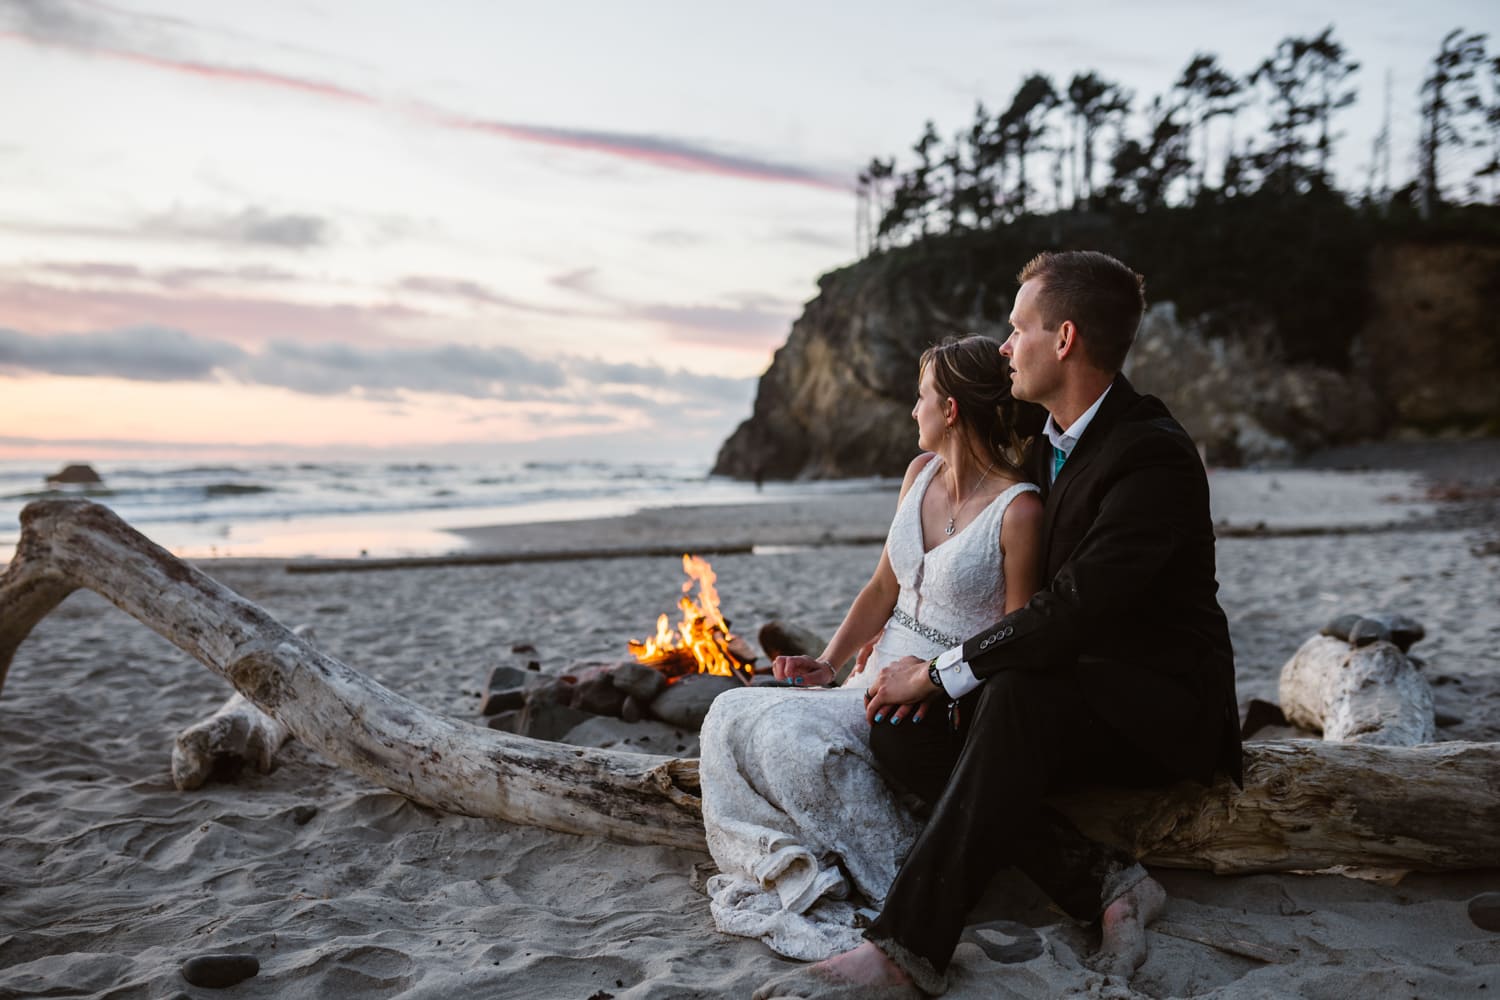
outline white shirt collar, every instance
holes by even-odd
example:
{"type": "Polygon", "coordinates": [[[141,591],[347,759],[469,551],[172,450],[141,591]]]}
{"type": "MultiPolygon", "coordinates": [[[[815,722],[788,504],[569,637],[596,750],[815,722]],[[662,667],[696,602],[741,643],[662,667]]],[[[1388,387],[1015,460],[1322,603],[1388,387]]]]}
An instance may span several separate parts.
{"type": "Polygon", "coordinates": [[[1070,455],[1112,387],[1112,382],[1086,411],[1065,431],[1060,429],[1050,412],[1042,430],[1055,449],[1066,455],[1070,455]]]}

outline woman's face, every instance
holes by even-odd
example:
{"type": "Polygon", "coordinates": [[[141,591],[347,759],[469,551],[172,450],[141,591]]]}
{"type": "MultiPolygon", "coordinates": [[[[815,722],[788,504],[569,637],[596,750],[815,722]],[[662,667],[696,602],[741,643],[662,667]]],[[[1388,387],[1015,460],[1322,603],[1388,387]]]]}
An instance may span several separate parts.
{"type": "Polygon", "coordinates": [[[945,436],[948,414],[951,405],[949,400],[941,395],[934,384],[932,368],[931,363],[923,368],[919,382],[917,399],[911,414],[918,426],[918,447],[925,451],[936,451],[945,436]]]}

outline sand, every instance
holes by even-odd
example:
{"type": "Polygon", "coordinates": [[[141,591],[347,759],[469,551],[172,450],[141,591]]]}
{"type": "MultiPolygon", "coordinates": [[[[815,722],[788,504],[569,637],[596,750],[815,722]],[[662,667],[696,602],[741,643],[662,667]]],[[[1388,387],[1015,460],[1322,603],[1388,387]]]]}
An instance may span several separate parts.
{"type": "MultiPolygon", "coordinates": [[[[222,995],[245,997],[740,997],[789,965],[755,942],[718,935],[693,879],[706,854],[627,845],[436,813],[340,771],[294,742],[274,772],[181,794],[170,783],[170,749],[177,730],[210,713],[228,693],[220,679],[93,594],[76,594],[42,622],[18,653],[0,700],[0,996],[210,997],[180,979],[180,961],[203,952],[246,951],[260,957],[261,973],[222,995]]],[[[1050,911],[1019,876],[1000,877],[983,907],[1018,936],[1041,935],[1038,956],[1003,966],[976,943],[960,945],[950,997],[1482,997],[1500,989],[1500,936],[1473,926],[1463,905],[1476,892],[1500,889],[1500,870],[1408,876],[1393,883],[1326,875],[1228,876],[1157,870],[1171,897],[1146,965],[1129,981],[1097,975],[1082,964],[1095,939],[1050,911]]],[[[1500,556],[1474,553],[1495,538],[1493,500],[1429,501],[1428,484],[1444,470],[1407,465],[1370,472],[1378,454],[1350,464],[1366,471],[1213,472],[1223,602],[1238,655],[1240,698],[1275,698],[1278,669],[1304,639],[1337,612],[1397,609],[1423,620],[1430,634],[1414,651],[1427,659],[1447,739],[1500,741],[1500,556]]],[[[620,656],[625,638],[646,633],[678,595],[682,570],[673,558],[598,559],[297,576],[275,561],[204,563],[210,573],[289,624],[312,623],[325,650],[438,711],[474,719],[483,676],[528,642],[548,672],[579,659],[620,656]]],[[[709,508],[469,535],[491,550],[673,544],[735,531],[759,546],[754,553],[714,558],[725,611],[744,634],[771,618],[791,619],[829,635],[876,558],[894,493],[874,490],[793,507],[709,508]]]]}

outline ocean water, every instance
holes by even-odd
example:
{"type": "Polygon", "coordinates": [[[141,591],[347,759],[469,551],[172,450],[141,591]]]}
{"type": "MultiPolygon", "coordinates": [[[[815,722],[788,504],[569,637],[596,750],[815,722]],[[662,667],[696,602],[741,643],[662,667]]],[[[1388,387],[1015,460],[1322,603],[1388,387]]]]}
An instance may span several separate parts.
{"type": "Polygon", "coordinates": [[[102,486],[48,488],[45,477],[60,471],[61,465],[30,460],[0,462],[0,562],[9,560],[19,536],[19,511],[32,500],[77,495],[108,506],[158,544],[183,557],[381,557],[440,554],[464,550],[465,541],[444,529],[487,525],[614,516],[650,507],[755,502],[848,488],[857,484],[768,484],[760,491],[752,484],[708,476],[706,467],[684,463],[520,462],[489,465],[404,463],[189,464],[166,462],[94,463],[102,486]]]}

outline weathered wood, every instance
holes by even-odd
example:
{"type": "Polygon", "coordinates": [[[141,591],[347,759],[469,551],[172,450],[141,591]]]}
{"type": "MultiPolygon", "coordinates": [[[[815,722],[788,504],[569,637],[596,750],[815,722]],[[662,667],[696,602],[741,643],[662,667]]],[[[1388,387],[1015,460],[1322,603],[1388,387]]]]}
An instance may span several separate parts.
{"type": "Polygon", "coordinates": [[[1245,787],[1239,791],[1225,779],[1208,788],[1190,782],[1159,790],[1091,789],[1059,798],[1056,804],[1088,834],[1130,848],[1148,864],[1236,873],[1325,869],[1337,866],[1391,867],[1419,870],[1447,870],[1500,866],[1500,743],[1449,742],[1407,747],[1309,740],[1252,742],[1245,745],[1245,787]]]}
{"type": "Polygon", "coordinates": [[[261,773],[269,773],[274,765],[275,755],[292,734],[288,728],[262,711],[237,691],[213,715],[183,730],[174,741],[171,767],[174,786],[183,791],[200,788],[215,776],[235,776],[248,764],[261,773]]]}
{"type": "Polygon", "coordinates": [[[425,805],[446,811],[623,840],[701,848],[703,844],[697,787],[697,762],[545,743],[449,719],[387,689],[361,673],[311,647],[261,609],[140,535],[105,507],[79,500],[51,500],[32,503],[22,511],[22,539],[0,583],[0,677],[34,624],[74,588],[92,589],[193,656],[311,747],[350,770],[425,805]]]}
{"type": "MultiPolygon", "coordinates": [[[[25,508],[18,554],[0,580],[0,680],[29,629],[72,589],[91,588],[195,657],[309,745],[356,773],[424,804],[447,811],[635,842],[703,848],[696,761],[551,744],[469,725],[435,714],[308,645],[259,608],[143,538],[106,509],[83,501],[41,501],[25,508]]],[[[1245,788],[1185,784],[1161,790],[1092,789],[1058,798],[1058,805],[1091,834],[1129,846],[1149,863],[1230,873],[1316,869],[1345,865],[1446,869],[1500,866],[1500,744],[1443,743],[1411,748],[1314,741],[1247,744],[1245,788]]]]}
{"type": "Polygon", "coordinates": [[[1282,669],[1278,694],[1282,710],[1290,723],[1321,731],[1326,740],[1397,746],[1413,746],[1432,742],[1436,736],[1434,702],[1431,688],[1411,660],[1393,643],[1381,640],[1358,648],[1334,636],[1316,635],[1303,644],[1282,669]]]}
{"type": "MultiPolygon", "coordinates": [[[[273,769],[276,753],[293,736],[286,726],[262,711],[240,693],[236,691],[213,715],[184,729],[175,739],[172,757],[172,773],[174,784],[179,790],[192,790],[201,787],[214,777],[222,775],[234,776],[248,764],[264,775],[273,769]]],[[[315,631],[311,625],[298,625],[292,632],[311,645],[316,645],[315,631]]]]}

